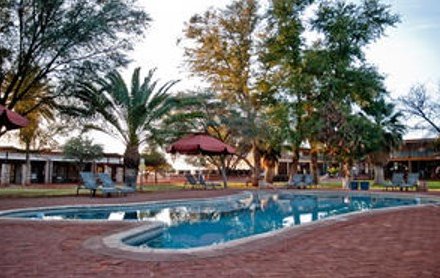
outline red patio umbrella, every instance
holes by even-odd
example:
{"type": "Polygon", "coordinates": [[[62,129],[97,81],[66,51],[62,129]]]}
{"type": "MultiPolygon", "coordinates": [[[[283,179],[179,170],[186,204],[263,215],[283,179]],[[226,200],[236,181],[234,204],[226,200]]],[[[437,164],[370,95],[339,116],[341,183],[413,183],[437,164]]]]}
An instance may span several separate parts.
{"type": "MultiPolygon", "coordinates": [[[[188,155],[197,155],[199,154],[211,156],[214,155],[230,155],[235,153],[235,148],[228,145],[218,139],[213,137],[206,134],[192,134],[178,140],[169,146],[166,150],[169,153],[175,154],[176,153],[188,155]]],[[[225,167],[224,163],[224,159],[222,159],[222,163],[221,170],[224,183],[225,187],[227,186],[227,180],[225,167]]]]}
{"type": "Polygon", "coordinates": [[[224,143],[218,139],[208,135],[204,134],[193,134],[178,140],[172,144],[167,148],[167,152],[174,154],[176,153],[192,155],[202,154],[205,155],[226,155],[235,153],[235,148],[232,147],[224,143]]]}
{"type": "Polygon", "coordinates": [[[8,109],[2,105],[0,103],[0,126],[5,126],[7,130],[15,129],[24,127],[28,125],[29,123],[28,119],[13,111],[8,109]]]}

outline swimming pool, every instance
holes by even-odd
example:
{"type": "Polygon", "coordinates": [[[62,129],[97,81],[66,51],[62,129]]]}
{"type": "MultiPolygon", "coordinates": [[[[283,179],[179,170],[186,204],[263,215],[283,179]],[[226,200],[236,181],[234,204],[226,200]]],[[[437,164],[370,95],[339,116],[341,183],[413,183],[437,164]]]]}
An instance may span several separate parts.
{"type": "Polygon", "coordinates": [[[228,242],[271,232],[344,214],[369,211],[376,209],[403,206],[413,206],[439,202],[435,199],[409,196],[396,196],[385,194],[366,194],[322,192],[307,192],[301,193],[285,191],[278,192],[246,192],[231,196],[198,200],[186,200],[124,205],[73,207],[66,207],[18,210],[0,213],[0,217],[15,217],[39,220],[62,220],[101,221],[134,221],[150,223],[155,223],[150,228],[125,236],[120,239],[124,244],[142,249],[187,249],[221,245],[228,242]]]}

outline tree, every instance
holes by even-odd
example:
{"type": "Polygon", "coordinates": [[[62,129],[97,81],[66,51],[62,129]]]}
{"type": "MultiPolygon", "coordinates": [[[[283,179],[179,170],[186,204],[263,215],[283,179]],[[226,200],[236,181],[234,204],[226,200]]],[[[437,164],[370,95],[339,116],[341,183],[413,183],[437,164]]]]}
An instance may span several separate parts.
{"type": "Polygon", "coordinates": [[[88,138],[84,138],[80,136],[71,138],[64,144],[63,149],[64,156],[67,158],[74,159],[77,165],[78,171],[83,171],[87,161],[92,161],[97,160],[103,157],[103,147],[98,144],[93,144],[92,140],[88,138]]]}
{"type": "Polygon", "coordinates": [[[128,64],[126,53],[131,50],[134,39],[141,36],[150,19],[146,13],[136,8],[133,1],[116,0],[112,1],[62,0],[7,0],[0,3],[0,82],[0,103],[11,110],[22,100],[28,98],[32,87],[44,80],[49,80],[52,86],[57,86],[56,90],[51,90],[49,94],[35,100],[34,104],[21,113],[25,116],[46,102],[68,94],[72,83],[76,80],[81,80],[92,74],[128,64]]]}
{"type": "Polygon", "coordinates": [[[311,21],[312,28],[323,36],[307,51],[307,60],[308,70],[313,73],[314,77],[312,90],[313,112],[318,114],[316,123],[317,131],[316,136],[326,147],[328,151],[343,163],[344,186],[349,182],[351,167],[354,159],[369,151],[368,140],[370,133],[366,132],[371,126],[371,121],[354,113],[355,109],[362,110],[378,97],[387,94],[383,84],[383,78],[372,65],[368,64],[365,58],[364,47],[378,39],[383,35],[386,27],[395,25],[399,20],[398,16],[391,13],[389,6],[381,4],[378,0],[366,0],[360,5],[341,1],[320,3],[315,18],[311,21]]]}
{"type": "Polygon", "coordinates": [[[163,171],[167,171],[171,169],[172,169],[171,165],[168,163],[163,153],[159,152],[156,148],[147,148],[149,149],[144,149],[144,150],[141,155],[141,158],[144,159],[144,163],[148,174],[151,170],[154,174],[155,183],[157,183],[157,173],[163,171]]]}
{"type": "Polygon", "coordinates": [[[257,123],[260,117],[260,96],[256,80],[259,76],[255,72],[257,66],[255,62],[258,54],[258,43],[256,38],[259,19],[257,0],[238,0],[233,2],[224,9],[210,9],[202,15],[197,14],[192,17],[186,25],[185,36],[189,43],[185,48],[185,56],[190,69],[194,74],[203,78],[209,82],[213,93],[219,94],[219,98],[238,110],[242,117],[246,119],[246,127],[253,131],[250,137],[245,137],[251,144],[253,156],[253,184],[257,185],[260,169],[260,155],[258,132],[259,127],[257,123]]]}
{"type": "Polygon", "coordinates": [[[291,116],[286,118],[291,127],[289,139],[293,155],[291,174],[295,173],[301,143],[307,140],[311,146],[311,169],[315,182],[317,182],[317,158],[318,150],[328,150],[346,163],[345,168],[349,169],[355,153],[345,146],[359,147],[360,138],[345,135],[341,130],[349,131],[356,130],[354,123],[369,125],[367,120],[354,114],[354,107],[361,109],[380,94],[385,94],[382,78],[375,68],[366,62],[363,47],[380,38],[387,26],[394,26],[399,19],[389,11],[389,6],[383,5],[378,0],[367,0],[358,5],[344,1],[320,1],[316,11],[310,22],[311,29],[319,33],[319,39],[310,45],[304,43],[302,37],[306,25],[301,21],[306,7],[316,1],[271,0],[268,15],[267,34],[263,58],[271,67],[272,82],[277,85],[278,99],[289,104],[291,116]]]}
{"type": "Polygon", "coordinates": [[[222,175],[225,187],[227,187],[227,171],[236,167],[239,162],[243,160],[251,167],[251,163],[247,160],[247,156],[250,150],[250,145],[243,138],[242,131],[246,129],[246,121],[242,116],[225,102],[218,99],[216,95],[209,92],[191,92],[187,94],[180,94],[179,99],[186,104],[180,109],[175,111],[169,121],[161,129],[166,132],[162,136],[168,144],[189,133],[201,133],[208,134],[232,146],[237,147],[235,155],[224,155],[206,156],[202,159],[196,158],[188,158],[187,163],[197,166],[203,166],[199,164],[202,160],[204,166],[214,166],[222,175]]]}
{"type": "Polygon", "coordinates": [[[284,117],[285,122],[284,124],[287,128],[286,140],[290,145],[289,149],[292,153],[292,162],[289,171],[289,175],[295,175],[299,164],[299,154],[301,143],[307,139],[308,130],[305,126],[305,119],[307,102],[307,98],[310,94],[310,84],[313,80],[304,67],[304,42],[301,35],[305,29],[302,19],[303,13],[307,6],[315,1],[278,0],[280,1],[270,1],[270,5],[267,14],[267,19],[268,23],[266,28],[265,43],[266,51],[260,57],[271,69],[269,76],[273,87],[274,85],[278,91],[277,98],[278,102],[288,104],[289,115],[284,117]]]}
{"type": "Polygon", "coordinates": [[[385,183],[383,169],[389,160],[389,156],[392,150],[397,148],[401,144],[403,135],[405,131],[405,126],[399,121],[403,114],[400,112],[395,112],[394,104],[388,103],[382,98],[380,98],[369,105],[364,110],[368,116],[372,117],[373,129],[370,131],[373,132],[372,140],[368,142],[372,147],[372,151],[367,155],[374,168],[374,183],[379,184],[385,183]]]}
{"type": "Polygon", "coordinates": [[[420,84],[418,85],[414,85],[410,90],[409,94],[405,96],[399,98],[399,102],[403,105],[403,111],[407,116],[411,117],[415,117],[422,120],[424,122],[420,122],[414,127],[417,129],[430,130],[440,136],[440,83],[436,92],[432,95],[437,96],[437,99],[433,99],[428,92],[426,86],[420,84]]]}
{"type": "Polygon", "coordinates": [[[150,70],[141,84],[140,77],[140,68],[136,68],[133,73],[131,83],[131,91],[126,85],[121,75],[115,70],[102,78],[99,78],[92,82],[77,82],[75,89],[75,98],[76,102],[65,105],[61,111],[67,114],[85,121],[84,128],[96,130],[106,133],[121,141],[126,147],[124,155],[124,164],[126,171],[126,175],[132,175],[137,176],[140,159],[139,148],[150,141],[154,141],[159,124],[169,115],[174,108],[178,107],[179,103],[168,91],[177,81],[169,81],[158,88],[158,81],[153,80],[154,70],[150,70]]]}

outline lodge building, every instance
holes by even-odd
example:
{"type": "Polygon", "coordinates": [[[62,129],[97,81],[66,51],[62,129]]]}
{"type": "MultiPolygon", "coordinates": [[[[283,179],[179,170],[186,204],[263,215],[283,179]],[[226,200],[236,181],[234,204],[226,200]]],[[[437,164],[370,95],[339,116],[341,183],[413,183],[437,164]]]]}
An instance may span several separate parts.
{"type": "MultiPolygon", "coordinates": [[[[384,170],[385,176],[388,180],[391,178],[393,172],[411,173],[418,172],[421,179],[428,180],[440,180],[440,150],[435,147],[435,138],[426,138],[422,139],[416,139],[404,140],[400,148],[394,151],[390,154],[390,158],[384,170]]],[[[279,160],[276,170],[279,180],[287,180],[292,159],[292,156],[285,152],[279,160]]],[[[310,150],[306,148],[301,148],[298,171],[302,173],[310,172],[310,150]]],[[[357,168],[357,174],[371,180],[374,176],[373,169],[367,161],[361,161],[356,164],[357,168]]],[[[340,165],[331,163],[331,160],[327,159],[322,155],[318,155],[318,171],[319,175],[327,174],[329,167],[334,166],[340,169],[340,165]]]]}
{"type": "MultiPolygon", "coordinates": [[[[440,180],[440,151],[434,146],[435,139],[413,139],[411,140],[405,140],[399,150],[393,152],[389,161],[384,170],[386,178],[390,178],[393,172],[402,172],[406,173],[415,172],[419,173],[421,179],[430,180],[440,180]]],[[[31,168],[31,183],[74,183],[79,181],[79,174],[74,161],[63,156],[62,152],[56,151],[32,151],[30,154],[31,168]]],[[[0,174],[0,185],[17,184],[23,184],[24,168],[26,157],[25,151],[12,147],[0,147],[0,161],[1,165],[0,174]]],[[[85,171],[105,172],[111,175],[112,179],[120,184],[124,179],[123,156],[113,153],[105,153],[103,159],[86,163],[85,171]]],[[[279,181],[287,180],[289,176],[289,171],[292,159],[291,155],[284,153],[280,159],[275,170],[276,176],[279,181]]],[[[298,171],[303,173],[310,172],[310,149],[302,148],[300,152],[298,171]]],[[[337,166],[320,154],[318,157],[318,171],[320,175],[328,174],[329,166],[337,166]]],[[[372,167],[365,161],[357,164],[357,170],[359,175],[364,176],[369,179],[373,178],[372,167]]]]}
{"type": "MultiPolygon", "coordinates": [[[[44,183],[48,184],[57,183],[74,183],[79,181],[79,174],[74,160],[65,158],[62,152],[58,151],[31,151],[29,155],[31,166],[31,183],[44,183]]],[[[25,151],[14,147],[0,147],[0,158],[1,168],[0,185],[17,184],[23,184],[24,182],[26,155],[25,151]]],[[[117,182],[123,182],[123,160],[122,155],[110,153],[105,153],[103,158],[99,160],[91,162],[87,162],[84,171],[107,172],[117,182]]]]}
{"type": "Polygon", "coordinates": [[[389,161],[385,169],[385,175],[390,177],[393,171],[406,173],[417,172],[419,173],[421,179],[428,180],[440,180],[440,151],[439,146],[436,147],[435,143],[436,139],[426,138],[424,139],[419,139],[405,140],[399,150],[393,152],[389,161]]]}

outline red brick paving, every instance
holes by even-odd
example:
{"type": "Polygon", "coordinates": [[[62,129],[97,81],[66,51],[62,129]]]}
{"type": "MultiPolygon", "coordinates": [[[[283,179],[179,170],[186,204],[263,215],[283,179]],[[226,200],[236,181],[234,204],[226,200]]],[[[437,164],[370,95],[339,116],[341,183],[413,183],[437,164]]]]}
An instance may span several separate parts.
{"type": "MultiPolygon", "coordinates": [[[[0,277],[174,277],[365,277],[440,277],[440,206],[430,206],[373,214],[361,215],[348,221],[337,221],[280,239],[274,239],[264,246],[238,253],[219,257],[173,262],[145,262],[118,258],[99,254],[84,247],[85,241],[97,236],[110,235],[138,224],[113,222],[99,223],[79,223],[0,220],[0,277]]],[[[68,197],[58,198],[4,199],[0,200],[0,209],[36,206],[87,203],[113,203],[191,197],[214,196],[231,193],[231,191],[183,191],[142,194],[121,198],[110,198],[68,197]]]]}

